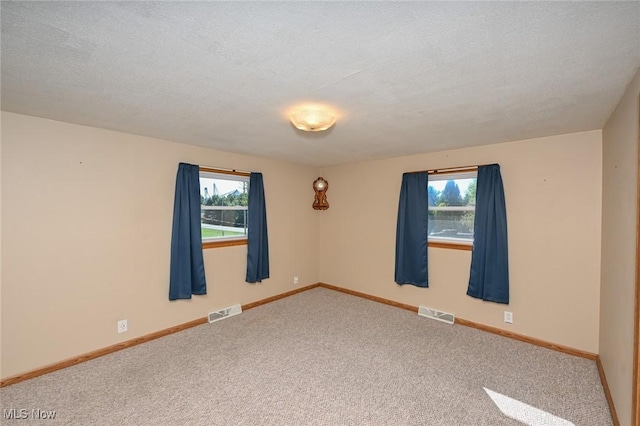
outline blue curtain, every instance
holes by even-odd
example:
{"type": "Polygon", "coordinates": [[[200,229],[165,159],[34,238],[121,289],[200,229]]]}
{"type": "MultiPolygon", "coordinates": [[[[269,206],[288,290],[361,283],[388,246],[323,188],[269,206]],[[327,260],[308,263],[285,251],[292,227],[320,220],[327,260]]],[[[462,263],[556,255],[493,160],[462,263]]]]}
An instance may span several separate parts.
{"type": "Polygon", "coordinates": [[[487,301],[509,304],[509,280],[508,257],[507,224],[504,191],[499,164],[490,165],[478,167],[475,217],[474,228],[474,240],[471,263],[470,277],[467,295],[487,301]]]}
{"type": "Polygon", "coordinates": [[[169,300],[184,299],[190,299],[192,294],[201,295],[206,294],[206,283],[202,248],[200,206],[199,166],[190,164],[180,163],[177,174],[176,183],[171,248],[170,273],[169,300]]]}
{"type": "Polygon", "coordinates": [[[420,287],[428,287],[427,255],[428,233],[428,172],[423,172],[403,173],[399,203],[397,224],[396,241],[395,282],[399,284],[410,284],[420,287]]]}
{"type": "Polygon", "coordinates": [[[248,239],[247,243],[248,247],[247,264],[246,281],[250,283],[260,282],[264,279],[269,278],[269,255],[267,226],[266,207],[262,174],[252,172],[250,175],[248,205],[248,239]]]}

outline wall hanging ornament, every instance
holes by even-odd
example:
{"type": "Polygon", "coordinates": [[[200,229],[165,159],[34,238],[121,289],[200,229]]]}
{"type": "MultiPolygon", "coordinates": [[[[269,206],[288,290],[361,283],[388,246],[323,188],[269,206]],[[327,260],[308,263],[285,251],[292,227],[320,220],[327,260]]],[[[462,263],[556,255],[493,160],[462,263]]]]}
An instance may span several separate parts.
{"type": "Polygon", "coordinates": [[[329,186],[328,182],[321,177],[318,177],[313,183],[313,187],[315,194],[313,208],[317,210],[325,210],[329,208],[329,204],[326,197],[326,192],[329,186]]]}

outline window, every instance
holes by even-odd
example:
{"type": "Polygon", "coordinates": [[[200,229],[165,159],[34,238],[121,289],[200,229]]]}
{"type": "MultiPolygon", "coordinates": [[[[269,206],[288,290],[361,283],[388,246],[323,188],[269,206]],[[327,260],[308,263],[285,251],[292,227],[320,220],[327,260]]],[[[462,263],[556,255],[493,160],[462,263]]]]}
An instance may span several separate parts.
{"type": "Polygon", "coordinates": [[[429,246],[435,247],[456,248],[470,251],[473,242],[477,177],[477,171],[457,173],[435,174],[429,174],[428,191],[428,232],[429,246]]]}
{"type": "Polygon", "coordinates": [[[249,173],[225,171],[200,167],[201,228],[203,248],[247,244],[249,173]]]}

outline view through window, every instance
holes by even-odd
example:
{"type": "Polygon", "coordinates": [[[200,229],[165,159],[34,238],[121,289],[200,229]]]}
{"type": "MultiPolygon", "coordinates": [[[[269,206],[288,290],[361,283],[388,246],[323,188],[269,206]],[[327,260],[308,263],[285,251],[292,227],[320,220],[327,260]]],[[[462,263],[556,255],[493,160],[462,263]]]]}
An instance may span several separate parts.
{"type": "Polygon", "coordinates": [[[429,175],[428,189],[429,241],[446,242],[469,244],[473,243],[476,192],[477,172],[466,172],[462,173],[439,174],[429,175]]]}
{"type": "Polygon", "coordinates": [[[233,240],[246,240],[247,232],[248,208],[249,176],[201,171],[200,178],[201,224],[201,230],[203,243],[233,240]]]}

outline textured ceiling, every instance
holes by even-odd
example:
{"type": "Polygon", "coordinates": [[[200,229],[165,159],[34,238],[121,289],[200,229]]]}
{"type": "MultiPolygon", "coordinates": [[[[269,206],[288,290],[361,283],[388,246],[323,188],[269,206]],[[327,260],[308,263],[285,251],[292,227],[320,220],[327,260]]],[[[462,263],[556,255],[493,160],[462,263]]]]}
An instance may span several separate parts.
{"type": "Polygon", "coordinates": [[[640,64],[640,2],[194,2],[1,2],[1,98],[3,110],[310,165],[323,166],[602,128],[640,64]],[[329,105],[339,114],[335,128],[314,135],[297,131],[287,120],[287,111],[305,101],[329,105]]]}

